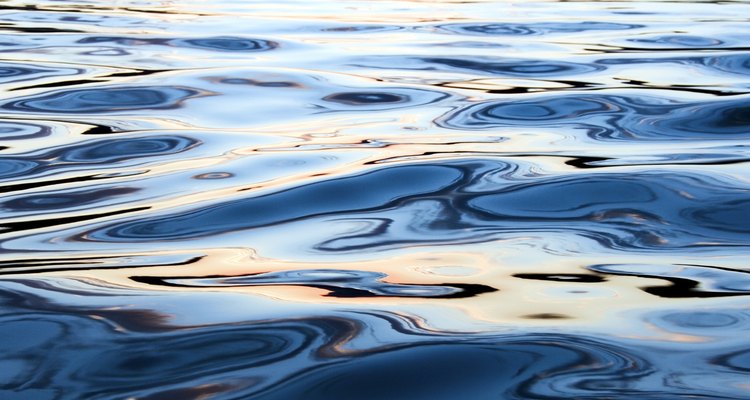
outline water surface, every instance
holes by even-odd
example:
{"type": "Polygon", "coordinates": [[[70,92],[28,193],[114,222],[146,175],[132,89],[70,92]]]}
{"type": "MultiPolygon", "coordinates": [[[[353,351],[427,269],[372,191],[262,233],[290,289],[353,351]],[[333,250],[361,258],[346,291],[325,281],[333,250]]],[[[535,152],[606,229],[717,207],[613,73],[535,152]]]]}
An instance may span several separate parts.
{"type": "Polygon", "coordinates": [[[750,399],[750,327],[748,251],[750,247],[750,29],[747,2],[361,1],[20,1],[0,1],[0,378],[2,399],[750,399]]]}

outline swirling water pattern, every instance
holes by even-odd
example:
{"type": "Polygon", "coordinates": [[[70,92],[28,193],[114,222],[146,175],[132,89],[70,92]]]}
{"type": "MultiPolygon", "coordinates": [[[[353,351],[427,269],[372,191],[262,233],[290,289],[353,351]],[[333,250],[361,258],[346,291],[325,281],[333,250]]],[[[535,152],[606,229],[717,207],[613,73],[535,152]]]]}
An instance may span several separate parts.
{"type": "Polygon", "coordinates": [[[750,328],[748,251],[750,247],[750,29],[747,2],[429,1],[264,2],[13,0],[0,2],[0,316],[0,399],[748,399],[750,328]]]}

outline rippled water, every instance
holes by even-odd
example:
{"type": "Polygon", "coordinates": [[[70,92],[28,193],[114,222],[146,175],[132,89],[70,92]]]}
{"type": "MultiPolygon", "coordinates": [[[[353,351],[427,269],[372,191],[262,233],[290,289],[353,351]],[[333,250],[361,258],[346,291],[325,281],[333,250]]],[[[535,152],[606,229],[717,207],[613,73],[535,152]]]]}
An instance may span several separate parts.
{"type": "Polygon", "coordinates": [[[750,264],[750,23],[749,2],[352,1],[158,1],[0,1],[0,213],[0,399],[750,399],[750,264]]]}

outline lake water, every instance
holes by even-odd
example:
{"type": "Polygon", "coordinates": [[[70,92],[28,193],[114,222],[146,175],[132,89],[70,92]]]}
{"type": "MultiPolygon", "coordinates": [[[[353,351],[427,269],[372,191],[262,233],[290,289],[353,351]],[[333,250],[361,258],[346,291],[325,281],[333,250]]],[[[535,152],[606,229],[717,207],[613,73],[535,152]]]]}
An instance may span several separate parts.
{"type": "Polygon", "coordinates": [[[418,1],[197,1],[0,0],[0,301],[0,399],[410,399],[750,399],[750,69],[750,2],[418,1]]]}

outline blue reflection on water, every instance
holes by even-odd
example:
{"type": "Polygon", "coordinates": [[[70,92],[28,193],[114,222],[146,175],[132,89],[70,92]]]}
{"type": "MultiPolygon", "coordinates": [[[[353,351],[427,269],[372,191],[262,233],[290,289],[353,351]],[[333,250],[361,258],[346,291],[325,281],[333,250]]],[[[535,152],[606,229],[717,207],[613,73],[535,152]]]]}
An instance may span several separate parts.
{"type": "MultiPolygon", "coordinates": [[[[668,345],[625,343],[582,335],[555,333],[535,333],[491,335],[428,332],[416,329],[402,316],[383,314],[314,315],[298,318],[186,327],[170,326],[167,316],[145,310],[107,310],[54,303],[44,297],[5,287],[1,320],[8,333],[2,344],[6,379],[3,394],[13,396],[13,389],[26,388],[26,393],[36,398],[78,397],[117,397],[124,393],[140,398],[199,397],[203,395],[272,399],[303,398],[418,398],[552,398],[569,397],[592,398],[742,398],[741,384],[734,388],[723,386],[729,382],[741,383],[747,368],[747,352],[741,344],[720,349],[702,345],[701,351],[689,351],[690,344],[668,345]],[[386,322],[392,338],[385,344],[366,328],[386,322]],[[346,349],[355,338],[368,344],[365,349],[346,349]],[[699,385],[686,383],[702,374],[699,385]]],[[[684,312],[661,315],[658,323],[681,332],[705,334],[707,330],[731,328],[735,332],[748,328],[747,313],[727,310],[691,313],[684,312]]]]}

